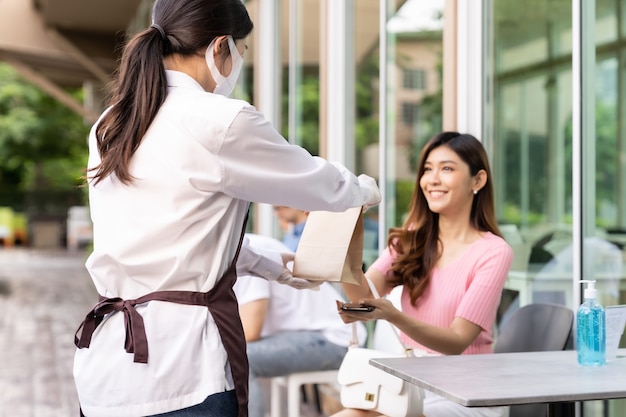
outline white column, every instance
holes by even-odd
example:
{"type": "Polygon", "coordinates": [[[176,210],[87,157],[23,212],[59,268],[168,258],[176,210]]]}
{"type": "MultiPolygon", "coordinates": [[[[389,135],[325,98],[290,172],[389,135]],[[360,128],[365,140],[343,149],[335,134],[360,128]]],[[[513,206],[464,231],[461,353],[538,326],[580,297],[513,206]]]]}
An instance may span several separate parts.
{"type": "Polygon", "coordinates": [[[326,0],[327,33],[326,58],[325,62],[327,66],[325,73],[327,78],[326,105],[326,120],[327,160],[344,163],[349,169],[353,170],[355,165],[354,156],[355,143],[354,136],[355,115],[354,94],[354,61],[353,28],[354,4],[353,0],[326,0]]]}
{"type": "MultiPolygon", "coordinates": [[[[255,34],[256,38],[255,49],[257,53],[255,62],[256,70],[255,84],[256,96],[255,102],[258,109],[276,128],[280,128],[281,118],[280,108],[281,98],[281,63],[279,35],[280,27],[280,9],[279,0],[258,0],[258,22],[255,22],[255,34]]],[[[272,206],[267,204],[257,204],[256,220],[256,232],[262,235],[274,236],[275,215],[272,206]]]]}
{"type": "MultiPolygon", "coordinates": [[[[581,277],[583,268],[582,261],[583,256],[582,251],[582,151],[581,145],[582,141],[582,43],[582,0],[572,0],[572,7],[572,220],[573,224],[572,235],[573,256],[572,271],[572,277],[581,277]]],[[[574,278],[571,283],[573,297],[572,306],[577,306],[581,297],[580,290],[580,285],[574,278]]],[[[581,403],[576,403],[575,416],[580,417],[581,413],[581,403]]],[[[573,326],[575,330],[577,325],[575,317],[573,326]]],[[[574,344],[577,342],[574,334],[574,344]]]]}
{"type": "Polygon", "coordinates": [[[388,177],[387,173],[388,161],[388,138],[387,131],[388,127],[387,118],[388,99],[386,86],[388,85],[388,46],[387,28],[388,16],[388,4],[389,0],[380,0],[379,5],[379,114],[379,164],[378,183],[381,194],[381,202],[378,208],[378,231],[379,235],[378,244],[379,255],[383,251],[386,245],[387,227],[387,200],[389,193],[387,185],[388,177]]]}
{"type": "Polygon", "coordinates": [[[594,85],[595,67],[595,51],[594,36],[595,14],[595,1],[575,0],[572,3],[572,112],[573,129],[572,146],[572,205],[573,227],[573,259],[577,261],[573,263],[573,296],[572,305],[576,306],[581,303],[580,290],[580,285],[576,280],[585,279],[595,279],[591,277],[583,277],[584,270],[592,270],[584,267],[584,238],[595,234],[595,106],[595,89],[594,85]]]}
{"type": "Polygon", "coordinates": [[[299,29],[301,25],[300,18],[300,9],[299,4],[301,0],[289,0],[289,46],[288,69],[289,80],[288,93],[288,138],[291,143],[302,144],[301,138],[297,137],[297,130],[302,121],[301,116],[301,105],[298,97],[300,92],[299,89],[301,82],[301,66],[300,62],[301,38],[299,29]]]}
{"type": "Polygon", "coordinates": [[[483,11],[484,1],[458,1],[457,18],[458,25],[457,38],[457,122],[458,131],[462,133],[469,133],[482,140],[483,136],[483,110],[484,100],[483,87],[484,83],[483,76],[483,38],[482,34],[483,26],[483,11]]]}

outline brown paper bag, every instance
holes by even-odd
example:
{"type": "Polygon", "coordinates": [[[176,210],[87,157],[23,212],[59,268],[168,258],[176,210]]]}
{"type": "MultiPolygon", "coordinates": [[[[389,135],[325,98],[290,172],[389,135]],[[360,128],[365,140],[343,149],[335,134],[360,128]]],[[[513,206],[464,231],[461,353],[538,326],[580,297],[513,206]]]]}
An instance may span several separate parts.
{"type": "Polygon", "coordinates": [[[361,206],[342,212],[317,211],[309,213],[294,259],[293,276],[310,280],[348,283],[360,285],[362,273],[362,257],[364,232],[361,206]]]}

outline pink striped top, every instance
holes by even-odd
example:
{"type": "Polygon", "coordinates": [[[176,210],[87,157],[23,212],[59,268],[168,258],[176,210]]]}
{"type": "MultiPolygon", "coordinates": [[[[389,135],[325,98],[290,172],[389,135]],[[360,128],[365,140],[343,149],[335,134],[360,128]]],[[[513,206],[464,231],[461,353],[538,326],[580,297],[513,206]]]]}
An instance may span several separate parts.
{"type": "MultiPolygon", "coordinates": [[[[416,300],[416,306],[411,305],[408,292],[404,290],[401,297],[402,311],[415,319],[440,327],[448,327],[456,316],[481,326],[482,332],[462,354],[492,353],[492,332],[501,295],[513,258],[513,250],[502,238],[488,232],[482,238],[471,244],[461,256],[443,268],[434,268],[426,291],[416,300]]],[[[391,275],[390,267],[395,255],[387,248],[384,252],[371,266],[387,276],[391,275]]],[[[434,351],[401,334],[402,340],[405,345],[435,353],[434,351]]]]}

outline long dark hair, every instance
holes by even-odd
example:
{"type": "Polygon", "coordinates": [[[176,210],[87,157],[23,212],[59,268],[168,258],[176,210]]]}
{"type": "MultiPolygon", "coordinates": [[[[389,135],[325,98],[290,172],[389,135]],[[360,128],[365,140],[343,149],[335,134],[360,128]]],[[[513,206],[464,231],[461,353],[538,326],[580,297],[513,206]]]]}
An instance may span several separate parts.
{"type": "MultiPolygon", "coordinates": [[[[129,163],[167,95],[167,81],[162,58],[175,54],[186,56],[204,53],[207,47],[216,37],[230,35],[235,39],[243,39],[252,31],[253,25],[244,4],[239,0],[156,0],[153,9],[153,26],[135,35],[125,46],[109,105],[110,109],[102,118],[96,129],[97,146],[102,162],[91,170],[95,172],[93,179],[96,184],[112,173],[124,184],[131,183],[133,179],[129,171],[129,163]]],[[[227,57],[229,48],[220,48],[227,57]]]]}
{"type": "Polygon", "coordinates": [[[423,292],[428,284],[431,273],[440,256],[439,245],[438,214],[431,211],[420,186],[420,180],[424,173],[426,160],[433,149],[446,145],[453,151],[469,166],[470,174],[474,177],[481,169],[487,173],[486,185],[474,196],[470,216],[470,223],[478,231],[488,231],[500,237],[500,233],[495,215],[493,188],[487,154],[480,141],[470,134],[461,134],[457,132],[442,132],[431,139],[422,150],[419,162],[415,188],[412,196],[408,215],[402,227],[391,229],[388,239],[388,245],[396,251],[397,257],[392,266],[393,278],[390,282],[395,285],[403,285],[409,289],[412,305],[423,292]]]}

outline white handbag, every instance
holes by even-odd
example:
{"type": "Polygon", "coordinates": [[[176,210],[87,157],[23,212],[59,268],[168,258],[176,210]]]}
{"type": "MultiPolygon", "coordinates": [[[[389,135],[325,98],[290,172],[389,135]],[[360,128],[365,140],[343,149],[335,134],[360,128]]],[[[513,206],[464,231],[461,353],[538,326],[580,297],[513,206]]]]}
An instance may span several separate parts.
{"type": "Polygon", "coordinates": [[[360,347],[350,347],[338,371],[338,382],[341,386],[340,395],[341,404],[345,407],[375,411],[390,417],[417,417],[422,415],[423,407],[423,391],[417,386],[401,379],[373,366],[368,363],[370,358],[381,358],[398,356],[389,353],[360,347]]]}
{"type": "MultiPolygon", "coordinates": [[[[340,395],[340,401],[344,407],[374,411],[390,417],[418,417],[422,415],[424,394],[423,390],[417,386],[388,373],[369,364],[369,358],[399,357],[398,354],[371,349],[358,347],[356,340],[356,328],[353,323],[353,337],[349,348],[338,371],[338,382],[341,386],[340,395]]],[[[375,297],[379,298],[375,287],[367,280],[375,297]]],[[[405,349],[406,356],[414,356],[411,349],[405,349]]],[[[396,329],[392,325],[395,335],[400,339],[396,329]]]]}

